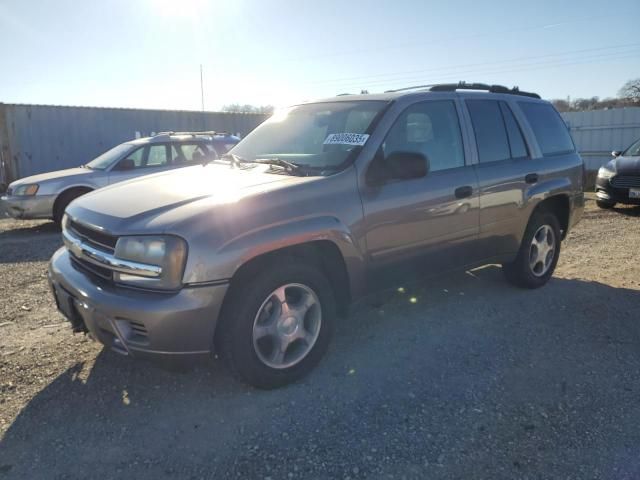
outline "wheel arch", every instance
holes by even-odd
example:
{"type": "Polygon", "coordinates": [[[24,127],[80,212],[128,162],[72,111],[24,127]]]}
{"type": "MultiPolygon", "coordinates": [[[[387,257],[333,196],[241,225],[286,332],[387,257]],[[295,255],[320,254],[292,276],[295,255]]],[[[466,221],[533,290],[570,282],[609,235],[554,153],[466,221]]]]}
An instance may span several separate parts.
{"type": "Polygon", "coordinates": [[[532,215],[539,212],[548,212],[554,214],[560,223],[561,233],[561,238],[563,241],[567,234],[569,227],[571,203],[568,194],[557,194],[548,197],[538,203],[534,209],[532,215]]]}
{"type": "Polygon", "coordinates": [[[92,191],[96,188],[86,185],[77,185],[68,187],[61,191],[57,196],[54,202],[52,210],[52,214],[55,219],[57,210],[60,206],[63,200],[71,194],[74,193],[79,193],[83,195],[92,191]]]}

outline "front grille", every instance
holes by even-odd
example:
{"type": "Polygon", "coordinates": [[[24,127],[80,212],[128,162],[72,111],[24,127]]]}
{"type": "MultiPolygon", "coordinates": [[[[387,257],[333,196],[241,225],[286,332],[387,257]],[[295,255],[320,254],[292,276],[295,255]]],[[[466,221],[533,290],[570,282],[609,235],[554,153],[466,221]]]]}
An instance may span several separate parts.
{"type": "Polygon", "coordinates": [[[640,188],[640,176],[620,175],[616,175],[618,176],[613,177],[610,182],[613,187],[618,188],[640,188]]]}
{"type": "Polygon", "coordinates": [[[115,247],[118,239],[117,237],[91,228],[79,223],[74,220],[70,220],[68,228],[73,231],[75,235],[95,248],[112,253],[115,251],[115,247]]]}
{"type": "Polygon", "coordinates": [[[113,272],[108,269],[92,263],[86,261],[71,254],[71,258],[73,262],[80,270],[87,271],[105,280],[113,281],[113,272]]]}

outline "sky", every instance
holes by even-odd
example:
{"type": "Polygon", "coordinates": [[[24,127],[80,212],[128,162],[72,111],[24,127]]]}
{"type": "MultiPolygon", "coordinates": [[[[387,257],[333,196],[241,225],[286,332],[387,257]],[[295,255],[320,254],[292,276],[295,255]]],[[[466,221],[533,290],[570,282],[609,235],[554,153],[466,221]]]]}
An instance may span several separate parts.
{"type": "Polygon", "coordinates": [[[343,93],[375,92],[415,85],[459,81],[497,83],[539,93],[545,98],[610,97],[629,79],[640,77],[640,39],[637,28],[640,12],[640,0],[514,1],[340,0],[175,0],[0,0],[0,103],[20,103],[195,110],[201,110],[200,68],[202,64],[205,110],[217,110],[230,103],[283,106],[343,93]]]}

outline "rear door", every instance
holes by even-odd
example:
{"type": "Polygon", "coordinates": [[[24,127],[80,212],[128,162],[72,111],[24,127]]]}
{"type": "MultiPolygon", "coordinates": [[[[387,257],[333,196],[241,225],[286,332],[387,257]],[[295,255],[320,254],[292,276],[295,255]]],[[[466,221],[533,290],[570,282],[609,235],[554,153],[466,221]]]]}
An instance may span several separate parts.
{"type": "Polygon", "coordinates": [[[517,233],[521,227],[526,201],[525,193],[529,187],[538,181],[539,160],[532,159],[531,146],[526,143],[521,126],[513,112],[513,108],[508,102],[501,99],[478,98],[480,99],[466,99],[464,102],[470,117],[478,155],[478,162],[475,166],[480,190],[480,221],[479,246],[483,259],[489,259],[516,252],[519,247],[519,237],[517,233]]]}
{"type": "Polygon", "coordinates": [[[390,153],[401,151],[422,153],[430,161],[430,169],[426,177],[401,180],[390,180],[381,185],[363,184],[361,188],[365,218],[366,242],[374,279],[396,281],[392,273],[406,274],[409,270],[433,273],[467,264],[474,259],[474,246],[478,233],[478,193],[476,176],[472,166],[466,161],[457,102],[453,99],[420,101],[411,105],[401,112],[389,130],[373,162],[385,162],[390,153]],[[399,267],[394,273],[388,266],[399,267]]]}

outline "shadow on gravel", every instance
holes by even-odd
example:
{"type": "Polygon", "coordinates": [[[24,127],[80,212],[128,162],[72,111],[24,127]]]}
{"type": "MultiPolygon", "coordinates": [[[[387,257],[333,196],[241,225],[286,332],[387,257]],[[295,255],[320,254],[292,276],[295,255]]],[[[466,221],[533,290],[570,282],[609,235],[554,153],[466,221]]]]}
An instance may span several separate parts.
{"type": "Polygon", "coordinates": [[[60,229],[54,222],[49,222],[45,223],[39,223],[35,225],[30,225],[18,228],[9,229],[9,230],[0,231],[0,240],[7,238],[20,238],[32,235],[55,234],[60,234],[60,229]]]}
{"type": "Polygon", "coordinates": [[[52,255],[62,244],[62,240],[60,231],[53,222],[49,222],[25,227],[0,231],[0,264],[47,261],[52,255]]]}
{"type": "Polygon", "coordinates": [[[129,478],[346,478],[386,478],[389,473],[410,478],[497,478],[546,477],[591,477],[596,470],[606,478],[636,478],[640,474],[639,435],[640,353],[640,292],[579,280],[554,278],[546,288],[528,292],[505,285],[499,268],[491,267],[435,281],[405,286],[374,306],[360,306],[338,329],[326,360],[304,382],[276,391],[258,391],[235,382],[217,361],[180,375],[103,351],[92,366],[77,363],[50,383],[26,405],[6,433],[0,447],[0,478],[72,478],[125,476],[129,478]]]}

